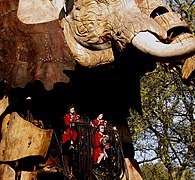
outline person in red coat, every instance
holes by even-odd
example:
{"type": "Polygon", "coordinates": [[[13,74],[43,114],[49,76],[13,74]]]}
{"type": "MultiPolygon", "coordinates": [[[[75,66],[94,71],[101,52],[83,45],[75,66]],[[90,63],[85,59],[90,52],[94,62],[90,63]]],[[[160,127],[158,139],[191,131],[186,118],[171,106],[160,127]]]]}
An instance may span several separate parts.
{"type": "Polygon", "coordinates": [[[94,148],[92,156],[94,163],[94,165],[98,166],[104,158],[104,160],[108,157],[106,152],[105,150],[110,148],[109,144],[106,142],[109,140],[109,136],[105,134],[104,133],[105,126],[102,124],[101,123],[98,127],[97,132],[96,130],[95,134],[92,139],[93,146],[94,148]]]}
{"type": "Polygon", "coordinates": [[[76,127],[77,123],[80,122],[80,115],[77,114],[74,106],[71,106],[68,110],[68,111],[64,116],[63,118],[64,128],[65,129],[62,134],[62,150],[63,166],[64,174],[67,174],[69,177],[70,178],[74,177],[72,169],[74,162],[74,155],[77,149],[77,145],[76,142],[78,134],[76,127]]]}
{"type": "Polygon", "coordinates": [[[94,126],[95,130],[100,124],[105,126],[106,128],[107,121],[105,120],[103,120],[103,114],[102,113],[98,115],[96,119],[92,120],[91,124],[93,128],[94,126]]]}
{"type": "Polygon", "coordinates": [[[65,130],[62,135],[62,144],[64,144],[68,141],[70,141],[70,149],[75,147],[73,145],[77,137],[76,124],[78,122],[80,122],[80,115],[77,114],[75,110],[74,106],[73,106],[69,108],[69,113],[65,114],[64,118],[63,118],[64,120],[65,130]]]}

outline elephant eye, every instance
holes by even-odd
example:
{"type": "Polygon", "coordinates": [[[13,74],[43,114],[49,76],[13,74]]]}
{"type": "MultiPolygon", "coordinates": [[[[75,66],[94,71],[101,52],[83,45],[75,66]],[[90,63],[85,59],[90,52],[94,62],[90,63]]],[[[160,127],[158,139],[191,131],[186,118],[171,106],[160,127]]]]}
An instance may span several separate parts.
{"type": "Polygon", "coordinates": [[[159,6],[161,7],[159,7],[155,9],[151,12],[150,17],[154,19],[155,17],[163,14],[169,12],[165,7],[159,6]]]}

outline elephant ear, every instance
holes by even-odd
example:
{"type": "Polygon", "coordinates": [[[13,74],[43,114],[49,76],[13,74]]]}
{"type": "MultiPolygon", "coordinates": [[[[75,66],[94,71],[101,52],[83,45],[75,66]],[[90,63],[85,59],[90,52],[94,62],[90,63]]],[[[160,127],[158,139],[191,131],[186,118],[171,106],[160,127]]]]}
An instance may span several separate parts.
{"type": "Polygon", "coordinates": [[[66,0],[19,0],[19,4],[18,8],[17,15],[21,22],[25,23],[26,24],[34,24],[47,22],[55,20],[59,18],[59,16],[60,12],[64,5],[65,1],[66,0]]]}
{"type": "Polygon", "coordinates": [[[54,20],[49,22],[36,24],[27,24],[23,23],[19,20],[17,16],[18,0],[3,0],[0,4],[0,22],[2,29],[0,37],[0,81],[5,80],[7,81],[8,87],[25,87],[29,83],[37,81],[41,81],[44,86],[46,90],[51,90],[55,83],[61,82],[65,83],[69,83],[70,79],[70,72],[74,71],[75,65],[75,61],[71,51],[68,46],[61,27],[60,28],[59,20],[54,20]]]}

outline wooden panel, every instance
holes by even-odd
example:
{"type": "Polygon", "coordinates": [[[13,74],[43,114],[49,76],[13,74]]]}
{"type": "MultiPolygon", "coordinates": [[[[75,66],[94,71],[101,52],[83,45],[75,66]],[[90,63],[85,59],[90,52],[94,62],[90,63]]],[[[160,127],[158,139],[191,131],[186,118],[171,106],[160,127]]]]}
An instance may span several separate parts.
{"type": "Polygon", "coordinates": [[[41,129],[35,126],[29,122],[20,117],[15,111],[11,115],[9,114],[3,119],[1,132],[2,134],[2,138],[0,144],[0,161],[6,162],[7,161],[12,161],[17,160],[24,157],[31,156],[41,156],[45,157],[47,153],[50,143],[52,135],[53,130],[47,130],[41,129]]]}
{"type": "Polygon", "coordinates": [[[4,96],[2,100],[0,100],[0,115],[3,113],[8,106],[9,105],[8,101],[8,97],[4,96]]]}
{"type": "Polygon", "coordinates": [[[21,176],[20,180],[36,180],[37,178],[37,172],[35,171],[33,172],[23,171],[21,172],[21,176]]]}
{"type": "Polygon", "coordinates": [[[15,180],[15,173],[14,169],[12,169],[9,165],[5,164],[0,164],[0,180],[15,180]]]}
{"type": "Polygon", "coordinates": [[[123,175],[122,180],[127,180],[125,179],[134,180],[143,180],[141,176],[138,172],[133,166],[128,158],[125,158],[126,167],[128,172],[128,175],[126,174],[124,174],[124,177],[123,175]],[[126,177],[126,175],[129,176],[130,177],[126,177]]]}
{"type": "Polygon", "coordinates": [[[42,2],[39,0],[20,0],[19,3],[18,10],[17,14],[19,19],[24,23],[29,24],[42,23],[58,19],[61,9],[63,8],[64,0],[51,0],[53,1],[44,0],[44,2],[42,2]]]}
{"type": "MultiPolygon", "coordinates": [[[[0,72],[0,79],[6,79],[8,87],[25,87],[29,82],[33,82],[37,80],[42,81],[42,82],[47,90],[51,90],[56,82],[61,82],[68,83],[70,80],[68,76],[64,70],[74,70],[76,63],[72,54],[65,40],[62,28],[60,27],[59,20],[50,21],[46,23],[32,24],[24,24],[18,19],[17,14],[18,4],[19,0],[0,0],[0,22],[2,30],[0,36],[0,47],[2,54],[1,53],[0,72]]],[[[51,11],[52,12],[51,8],[60,7],[59,3],[65,0],[50,0],[21,0],[20,5],[24,6],[23,11],[21,8],[18,13],[24,15],[26,13],[26,18],[30,17],[34,20],[33,14],[41,19],[45,18],[44,11],[42,16],[40,10],[46,7],[45,12],[51,11]],[[34,9],[33,9],[32,3],[34,3],[34,9]],[[51,5],[54,3],[54,6],[51,5]]],[[[53,15],[49,13],[48,16],[53,15]]]]}

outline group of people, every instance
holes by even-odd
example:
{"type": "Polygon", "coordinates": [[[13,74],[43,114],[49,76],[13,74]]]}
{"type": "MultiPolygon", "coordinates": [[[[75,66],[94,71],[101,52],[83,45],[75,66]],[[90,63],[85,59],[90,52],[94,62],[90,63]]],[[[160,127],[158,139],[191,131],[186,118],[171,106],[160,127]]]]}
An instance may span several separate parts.
{"type": "MultiPolygon", "coordinates": [[[[106,133],[105,135],[105,129],[107,126],[107,121],[103,119],[103,115],[102,113],[98,115],[97,118],[91,121],[90,124],[92,127],[94,132],[92,136],[93,151],[92,155],[94,167],[97,169],[98,169],[101,167],[101,163],[104,158],[104,160],[108,157],[106,151],[106,150],[110,148],[110,146],[108,142],[109,141],[109,137],[106,133]]],[[[69,147],[69,151],[71,149],[75,149],[76,147],[76,142],[78,134],[77,130],[76,129],[76,124],[80,122],[81,122],[81,117],[77,113],[74,106],[71,106],[67,114],[65,114],[64,119],[63,117],[65,129],[62,135],[62,145],[66,144],[68,141],[70,145],[69,147]]]]}

